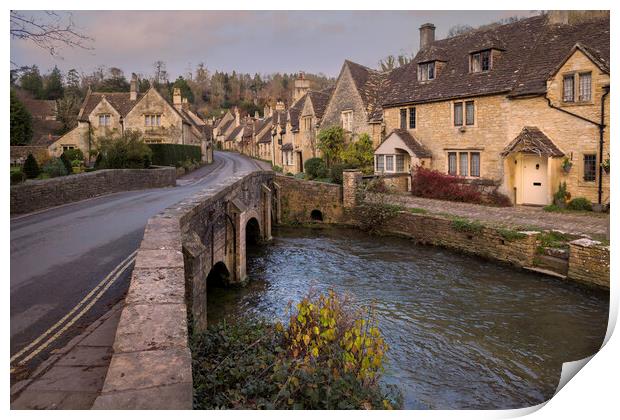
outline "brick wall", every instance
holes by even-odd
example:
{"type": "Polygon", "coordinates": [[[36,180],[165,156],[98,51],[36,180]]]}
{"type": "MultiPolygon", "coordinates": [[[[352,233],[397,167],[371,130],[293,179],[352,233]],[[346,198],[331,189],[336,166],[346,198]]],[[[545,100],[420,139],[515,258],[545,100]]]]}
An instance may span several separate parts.
{"type": "Polygon", "coordinates": [[[320,182],[306,181],[279,175],[275,181],[280,187],[281,219],[282,223],[303,223],[312,221],[311,216],[312,209],[321,211],[324,222],[331,223],[338,223],[342,221],[343,212],[342,199],[342,187],[339,185],[320,182]]]}
{"type": "Polygon", "coordinates": [[[134,169],[104,170],[43,180],[31,180],[21,184],[11,186],[11,214],[23,214],[111,193],[134,190],[176,186],[176,169],[166,167],[154,169],[134,169]]]}
{"type": "Polygon", "coordinates": [[[594,285],[604,288],[609,289],[610,285],[610,250],[608,246],[603,246],[600,242],[582,238],[569,243],[570,249],[568,278],[584,283],[594,285]]]}

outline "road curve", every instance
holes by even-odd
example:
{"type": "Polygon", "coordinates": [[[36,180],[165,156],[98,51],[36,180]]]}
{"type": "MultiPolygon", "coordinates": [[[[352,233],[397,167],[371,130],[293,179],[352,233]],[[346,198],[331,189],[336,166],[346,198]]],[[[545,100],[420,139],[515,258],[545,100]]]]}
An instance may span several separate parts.
{"type": "MultiPolygon", "coordinates": [[[[11,219],[10,318],[12,367],[33,351],[20,352],[46,333],[52,334],[60,321],[88,296],[119,264],[138,248],[146,222],[153,215],[206,187],[223,181],[234,174],[261,169],[257,162],[244,156],[232,153],[216,152],[213,164],[204,167],[178,180],[176,187],[116,193],[63,206],[11,219]]],[[[131,267],[123,272],[79,321],[29,360],[26,366],[31,369],[47,357],[52,349],[61,346],[120,299],[127,290],[131,267]]],[[[47,337],[31,347],[35,349],[47,341],[47,337]]]]}

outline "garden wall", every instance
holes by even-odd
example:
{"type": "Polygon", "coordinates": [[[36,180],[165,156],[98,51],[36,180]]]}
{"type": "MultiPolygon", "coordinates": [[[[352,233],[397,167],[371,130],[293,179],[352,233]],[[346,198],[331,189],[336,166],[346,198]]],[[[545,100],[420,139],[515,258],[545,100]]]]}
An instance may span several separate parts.
{"type": "Polygon", "coordinates": [[[153,169],[109,169],[43,180],[30,180],[18,185],[11,186],[11,200],[10,204],[11,214],[22,214],[57,206],[107,194],[125,191],[176,186],[176,169],[166,167],[153,169]]]}
{"type": "Polygon", "coordinates": [[[11,163],[16,163],[23,164],[29,154],[33,155],[39,164],[46,161],[50,159],[49,153],[47,147],[41,146],[10,146],[10,159],[11,163]]]}
{"type": "Polygon", "coordinates": [[[606,289],[610,289],[610,250],[609,246],[603,246],[600,242],[583,238],[569,242],[569,264],[568,277],[572,279],[583,283],[595,285],[606,289]]]}

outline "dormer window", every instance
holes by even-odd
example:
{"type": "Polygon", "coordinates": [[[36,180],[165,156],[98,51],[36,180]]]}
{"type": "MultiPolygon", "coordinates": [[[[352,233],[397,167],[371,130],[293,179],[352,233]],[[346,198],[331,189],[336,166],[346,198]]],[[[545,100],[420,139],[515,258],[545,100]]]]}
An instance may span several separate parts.
{"type": "Polygon", "coordinates": [[[424,81],[433,80],[435,77],[435,62],[433,61],[434,62],[430,62],[419,64],[418,67],[418,77],[420,81],[424,81]]]}
{"type": "Polygon", "coordinates": [[[491,50],[486,50],[471,54],[470,59],[470,72],[472,73],[485,72],[490,70],[492,62],[491,57],[491,50]]]}

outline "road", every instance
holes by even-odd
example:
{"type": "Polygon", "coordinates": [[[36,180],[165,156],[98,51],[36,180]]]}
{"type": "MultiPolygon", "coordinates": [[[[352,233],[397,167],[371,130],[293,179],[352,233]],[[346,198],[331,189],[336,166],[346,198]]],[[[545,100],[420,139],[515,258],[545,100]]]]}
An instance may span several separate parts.
{"type": "Polygon", "coordinates": [[[116,303],[126,293],[133,264],[132,254],[140,244],[146,222],[153,215],[206,187],[223,181],[234,174],[261,169],[257,162],[241,155],[216,151],[213,164],[199,169],[178,180],[175,187],[117,193],[71,204],[11,219],[10,313],[11,321],[11,364],[17,376],[24,376],[49,356],[50,351],[63,345],[87,325],[116,303]]]}

